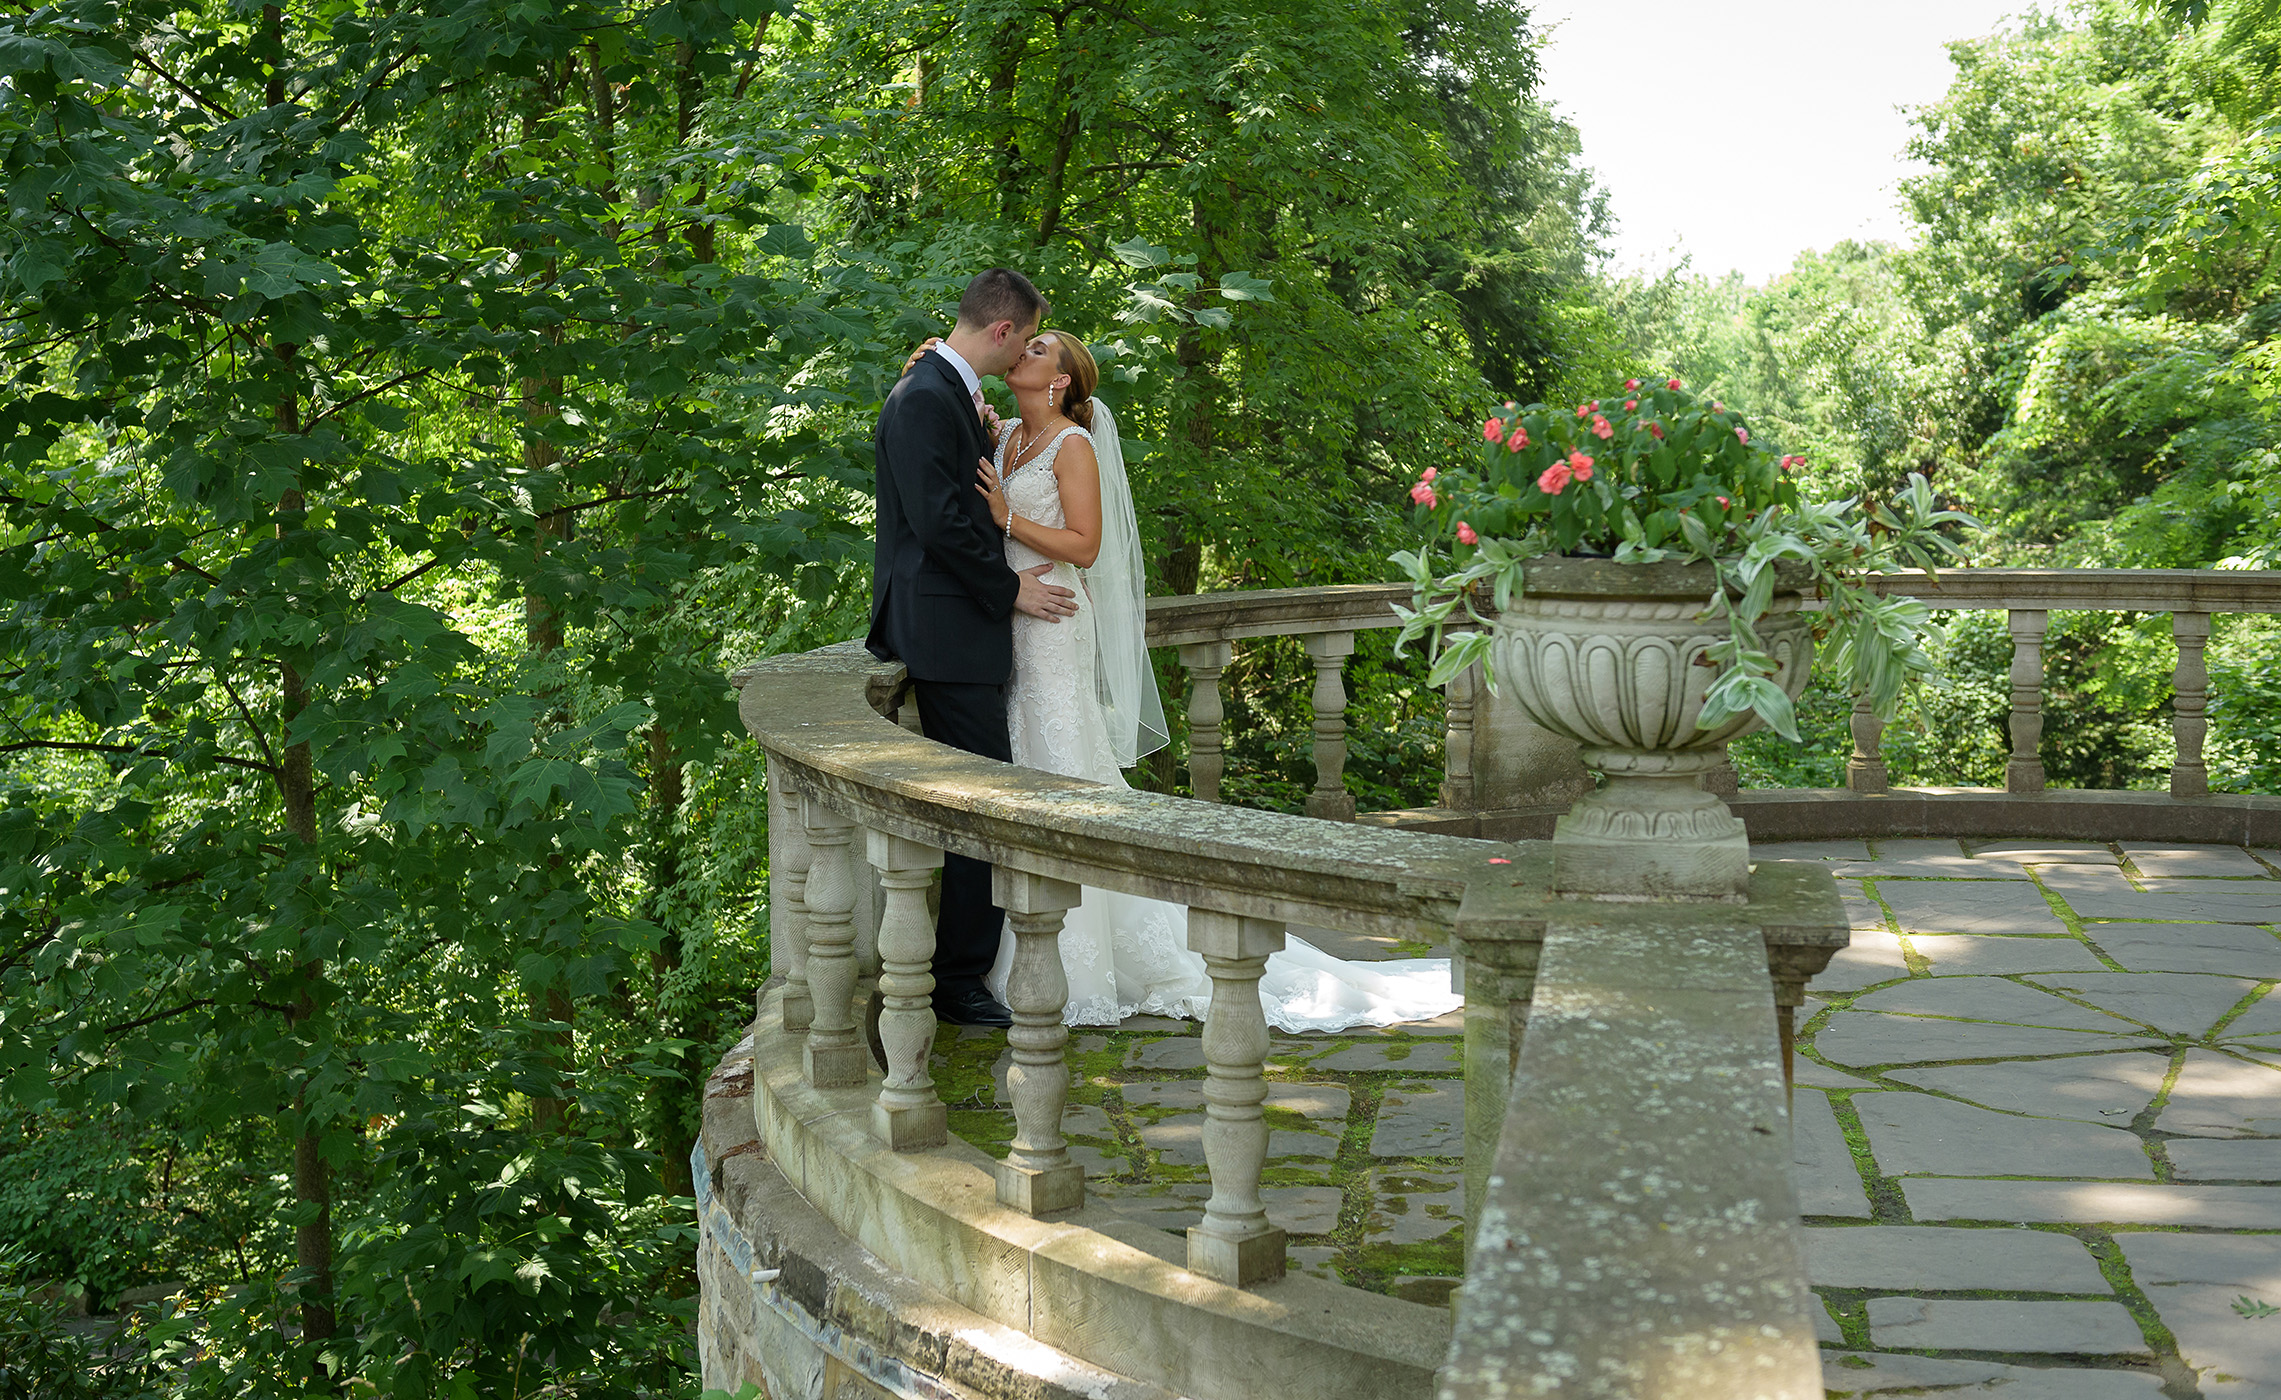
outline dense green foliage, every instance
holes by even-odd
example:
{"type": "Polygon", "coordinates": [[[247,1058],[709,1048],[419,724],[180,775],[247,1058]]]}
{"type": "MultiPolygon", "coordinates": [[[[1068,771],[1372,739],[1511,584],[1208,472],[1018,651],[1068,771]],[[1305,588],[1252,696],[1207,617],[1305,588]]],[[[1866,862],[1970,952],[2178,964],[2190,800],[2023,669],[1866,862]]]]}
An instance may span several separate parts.
{"type": "MultiPolygon", "coordinates": [[[[1975,542],[1979,564],[2109,567],[2270,567],[2281,560],[2281,422],[2275,415],[2281,335],[2275,69],[2281,34],[2268,6],[2220,1],[2199,24],[2109,0],[2027,16],[1995,35],[1950,46],[1956,74],[1945,98],[1917,113],[1911,152],[1926,168],[1902,186],[1919,238],[1908,250],[1850,244],[1806,255],[1764,289],[1680,274],[1615,284],[1607,301],[1614,343],[1748,405],[1768,435],[1809,460],[1808,479],[1825,492],[1886,492],[1915,470],[1991,527],[1975,542]]],[[[2058,784],[2158,787],[2170,760],[2168,618],[2061,614],[2050,637],[2044,762],[2058,784]]],[[[1923,698],[1911,729],[1887,737],[1896,781],[2000,783],[2007,705],[1999,676],[2009,657],[1999,617],[1960,618],[1941,658],[1952,688],[1923,698]]],[[[2281,636],[2262,618],[2222,619],[2211,647],[2213,784],[2270,791],[2276,728],[2269,683],[2281,636]]],[[[1750,740],[1738,761],[1761,782],[1835,781],[1846,745],[1843,696],[1819,696],[1805,705],[1815,739],[1801,752],[1750,740]]]]}
{"type": "MultiPolygon", "coordinates": [[[[0,415],[0,1237],[103,1302],[154,1278],[185,1279],[201,1302],[159,1384],[173,1393],[262,1394],[357,1385],[406,1396],[687,1392],[688,1151],[700,1077],[766,971],[765,840],[756,757],[730,737],[726,664],[858,631],[866,600],[870,419],[907,344],[935,331],[968,273],[999,260],[1034,270],[1067,326],[1101,346],[1136,445],[1160,589],[1369,576],[1385,553],[1399,459],[1452,432],[1488,383],[1554,380],[1597,220],[1569,133],[1526,101],[1534,63],[1517,9],[1462,0],[1391,11],[1326,4],[1079,8],[603,0],[541,6],[72,0],[0,19],[0,359],[11,385],[0,415]]],[[[1380,780],[1415,783],[1433,700],[1383,687],[1364,703],[1412,718],[1380,780]]],[[[73,1366],[24,1311],[28,1365],[73,1366]]]]}
{"type": "MultiPolygon", "coordinates": [[[[1100,355],[1130,443],[1155,592],[1383,579],[1418,471],[1478,451],[1481,411],[1506,397],[1554,400],[1652,368],[1733,402],[1815,491],[1889,493],[1914,470],[1990,522],[1988,562],[2263,565],[2276,551],[2276,21],[2249,2],[2183,18],[2100,3],[1958,47],[1954,89],[1921,119],[1917,248],[1838,246],[1761,289],[1688,277],[1600,281],[1606,215],[1575,133],[1536,104],[1527,14],[1502,0],[1065,4],[1028,0],[652,0],[548,4],[73,0],[0,20],[0,755],[0,1244],[0,1377],[47,1369],[108,1393],[271,1394],[355,1384],[398,1395],[688,1394],[688,1147],[699,1079],[768,968],[759,760],[734,738],[726,666],[858,633],[867,604],[870,421],[896,367],[979,266],[1023,266],[1100,355]],[[28,1285],[34,1276],[84,1286],[99,1304],[160,1278],[189,1284],[195,1314],[139,1333],[167,1362],[92,1373],[28,1285]]],[[[2083,617],[2054,631],[2046,761],[2065,782],[2146,783],[2167,757],[2164,620],[2083,617]]],[[[2003,762],[2002,620],[1975,616],[1940,643],[1950,682],[1887,740],[1897,777],[1989,782],[2003,762]]],[[[1377,632],[1351,662],[1352,786],[1367,808],[1433,801],[1441,703],[1377,632]]],[[[1230,798],[1295,809],[1308,786],[1308,663],[1294,642],[1245,646],[1227,677],[1230,798]]],[[[2281,695],[2270,628],[2238,622],[2213,643],[2215,779],[2270,790],[2281,778],[2281,695]]],[[[1824,693],[1800,709],[1809,745],[1739,752],[1748,778],[1837,782],[1846,701],[1824,693]]],[[[1177,742],[1143,777],[1178,788],[1177,742]]]]}

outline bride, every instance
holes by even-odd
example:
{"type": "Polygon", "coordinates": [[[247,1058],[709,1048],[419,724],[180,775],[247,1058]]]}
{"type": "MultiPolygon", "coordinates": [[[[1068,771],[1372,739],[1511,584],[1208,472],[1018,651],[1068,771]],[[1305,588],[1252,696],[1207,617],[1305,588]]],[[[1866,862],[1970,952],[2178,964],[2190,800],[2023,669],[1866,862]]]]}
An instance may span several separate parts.
{"type": "MultiPolygon", "coordinates": [[[[993,463],[980,465],[977,484],[1005,535],[1008,565],[1017,570],[1053,563],[1045,579],[1077,593],[1079,613],[1055,625],[1017,614],[1013,620],[1014,668],[1006,700],[1013,763],[1126,788],[1122,770],[1167,742],[1168,731],[1145,644],[1145,582],[1136,517],[1114,418],[1094,394],[1099,370],[1079,339],[1050,332],[1035,337],[1005,377],[1021,413],[1002,425],[993,463]]],[[[1112,1025],[1137,1013],[1202,1020],[1212,990],[1203,957],[1187,948],[1185,907],[1088,886],[1079,907],[1068,911],[1058,943],[1070,990],[1064,1020],[1071,1025],[1112,1025]]],[[[1463,1004],[1449,989],[1448,959],[1342,962],[1294,936],[1267,963],[1260,989],[1268,1023],[1283,1031],[1329,1031],[1430,1019],[1463,1004]]],[[[1003,1001],[1016,941],[1007,936],[985,985],[1003,1001]]]]}

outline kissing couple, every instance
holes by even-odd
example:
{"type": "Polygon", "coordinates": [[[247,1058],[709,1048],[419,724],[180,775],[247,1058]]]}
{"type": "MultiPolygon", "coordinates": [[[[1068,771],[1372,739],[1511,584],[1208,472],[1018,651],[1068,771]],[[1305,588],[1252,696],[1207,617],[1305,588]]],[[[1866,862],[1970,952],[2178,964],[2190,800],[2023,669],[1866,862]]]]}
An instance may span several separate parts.
{"type": "MultiPolygon", "coordinates": [[[[925,737],[985,758],[1125,788],[1123,770],[1167,742],[1168,729],[1146,646],[1146,575],[1135,510],[1114,415],[1095,395],[1100,372],[1080,337],[1041,329],[1050,306],[1022,273],[996,267],[967,284],[949,337],[920,345],[882,408],[874,435],[877,509],[869,652],[906,666],[925,737]],[[999,377],[1014,396],[1020,416],[1001,421],[982,394],[983,377],[999,377]]],[[[1212,992],[1203,957],[1187,948],[1185,907],[1090,886],[1066,917],[1058,945],[1070,987],[1065,1022],[1109,1026],[1138,1013],[1202,1019],[1212,992]]],[[[1269,961],[1260,987],[1269,1022],[1285,1031],[1342,1029],[1433,1018],[1462,1003],[1449,992],[1447,959],[1342,962],[1295,938],[1269,961]]],[[[1011,1017],[1002,1000],[1013,954],[985,861],[946,852],[936,933],[934,1014],[950,1024],[1006,1027],[1011,1017]]]]}

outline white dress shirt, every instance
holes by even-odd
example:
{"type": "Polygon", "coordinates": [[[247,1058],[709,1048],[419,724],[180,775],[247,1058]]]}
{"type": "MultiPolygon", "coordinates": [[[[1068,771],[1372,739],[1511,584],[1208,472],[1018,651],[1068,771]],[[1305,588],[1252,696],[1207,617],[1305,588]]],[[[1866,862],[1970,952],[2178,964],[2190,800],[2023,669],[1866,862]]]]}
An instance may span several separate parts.
{"type": "Polygon", "coordinates": [[[935,352],[945,358],[955,370],[973,398],[980,404],[980,385],[979,376],[972,366],[945,341],[935,346],[935,352]]]}

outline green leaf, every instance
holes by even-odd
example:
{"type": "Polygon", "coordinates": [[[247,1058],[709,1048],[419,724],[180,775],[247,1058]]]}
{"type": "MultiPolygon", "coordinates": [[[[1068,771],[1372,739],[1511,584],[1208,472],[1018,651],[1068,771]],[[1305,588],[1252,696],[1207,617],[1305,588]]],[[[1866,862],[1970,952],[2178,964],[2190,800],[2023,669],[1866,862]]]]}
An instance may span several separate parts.
{"type": "Polygon", "coordinates": [[[1269,302],[1273,300],[1271,279],[1259,278],[1243,271],[1234,271],[1223,276],[1218,289],[1221,296],[1227,300],[1269,302]]]}

